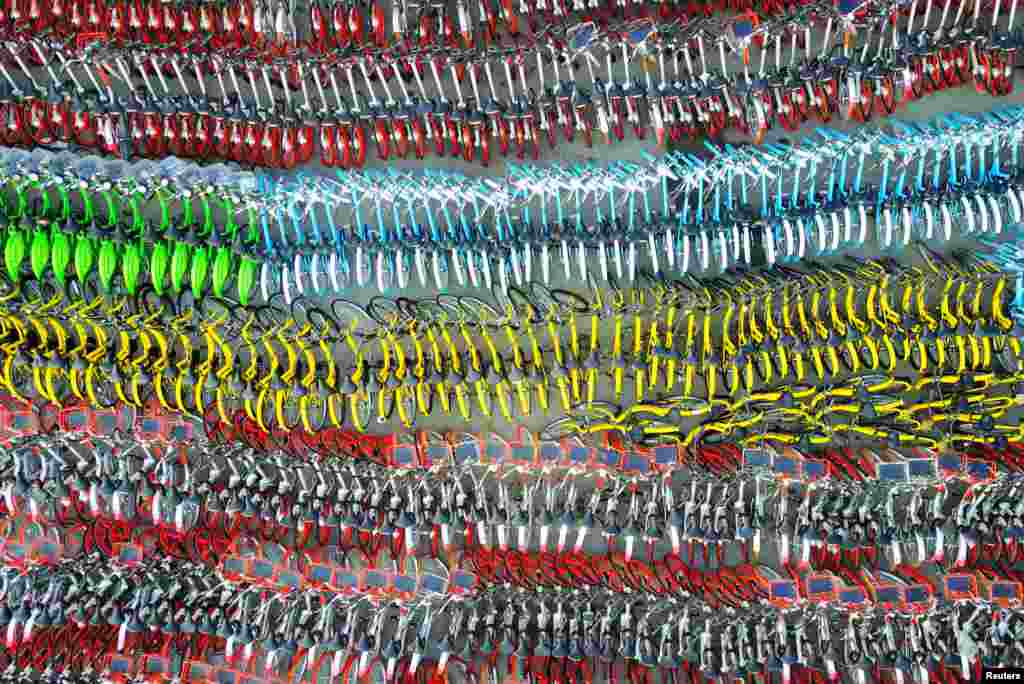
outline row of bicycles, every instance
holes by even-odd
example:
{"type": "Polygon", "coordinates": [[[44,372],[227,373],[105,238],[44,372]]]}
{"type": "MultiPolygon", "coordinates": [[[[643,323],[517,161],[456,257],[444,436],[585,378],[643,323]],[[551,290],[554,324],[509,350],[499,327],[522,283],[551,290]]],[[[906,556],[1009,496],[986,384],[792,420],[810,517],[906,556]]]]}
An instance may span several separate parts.
{"type": "Polygon", "coordinates": [[[909,0],[904,2],[693,0],[309,0],[4,0],[0,8],[0,425],[0,684],[609,684],[870,684],[950,684],[1023,663],[1024,564],[1024,254],[1017,247],[1024,222],[1024,107],[864,126],[954,87],[1011,96],[1020,41],[1016,0],[909,0]],[[607,162],[573,159],[572,149],[628,142],[646,151],[607,162]],[[456,163],[495,164],[499,173],[459,172],[456,163]],[[534,164],[550,149],[560,161],[534,164]]]}
{"type": "Polygon", "coordinates": [[[504,681],[729,678],[928,682],[974,676],[981,667],[1014,666],[1016,624],[1021,599],[1019,396],[1022,385],[1010,249],[943,256],[920,244],[914,266],[885,258],[672,280],[646,273],[633,287],[593,287],[586,295],[533,283],[481,297],[247,304],[112,288],[106,296],[70,277],[65,289],[29,276],[3,284],[7,392],[2,415],[11,432],[0,460],[0,625],[5,626],[4,677],[11,681],[305,681],[324,676],[359,682],[499,678],[504,681]],[[520,398],[510,369],[537,367],[548,389],[527,385],[531,404],[567,413],[534,435],[398,434],[388,442],[364,434],[374,414],[387,426],[393,401],[404,423],[425,392],[454,409],[448,421],[473,426],[477,406],[520,398]],[[179,413],[203,417],[205,437],[149,425],[179,413]],[[235,367],[269,374],[236,402],[231,385],[235,367]],[[417,364],[446,370],[458,363],[466,376],[444,374],[438,382],[417,364]],[[492,362],[503,374],[482,381],[469,371],[492,362]],[[20,432],[7,412],[28,409],[20,432]]]}
{"type": "MultiPolygon", "coordinates": [[[[807,4],[779,17],[749,14],[730,19],[663,20],[652,17],[550,24],[537,32],[484,48],[465,38],[439,47],[429,38],[401,48],[372,46],[290,50],[263,56],[251,46],[214,45],[213,35],[172,42],[79,40],[78,35],[106,37],[106,32],[77,33],[69,39],[15,31],[5,43],[0,99],[5,123],[0,138],[9,145],[77,144],[120,158],[178,156],[288,169],[319,159],[324,167],[363,167],[371,147],[379,160],[432,154],[488,163],[497,155],[539,159],[542,149],[564,143],[623,142],[627,132],[662,143],[718,137],[732,128],[760,143],[772,127],[794,132],[807,121],[827,122],[837,115],[859,122],[894,113],[897,108],[933,92],[973,82],[979,91],[999,96],[1011,93],[1016,46],[1015,3],[1005,18],[1000,2],[982,14],[983,2],[928,2],[837,7],[830,3],[807,4]]],[[[269,35],[282,35],[296,19],[278,2],[269,35]]],[[[321,15],[313,24],[314,46],[329,42],[325,27],[334,22],[321,15]]],[[[382,14],[373,31],[387,33],[382,14]]]]}
{"type": "MultiPolygon", "coordinates": [[[[609,335],[584,331],[612,323],[613,347],[700,373],[727,355],[751,354],[749,387],[739,373],[698,399],[683,373],[656,370],[635,362],[612,367],[644,389],[679,381],[683,397],[651,400],[622,393],[623,406],[583,399],[532,443],[434,436],[384,446],[360,440],[358,422],[348,443],[304,442],[305,448],[278,449],[287,424],[263,425],[261,409],[238,405],[205,411],[211,443],[142,439],[63,412],[71,401],[118,422],[125,406],[142,407],[147,375],[111,401],[93,402],[101,375],[72,362],[55,346],[32,372],[34,414],[58,414],[55,426],[8,442],[1,480],[6,519],[7,675],[14,681],[100,671],[116,681],[229,678],[299,681],[328,671],[352,679],[407,677],[401,669],[434,668],[431,677],[610,677],[623,666],[639,677],[791,676],[882,680],[888,670],[922,681],[1015,662],[1007,631],[1019,601],[1019,426],[1015,418],[1021,377],[1007,284],[1013,277],[973,253],[944,257],[921,247],[917,268],[890,259],[742,274],[710,282],[647,279],[628,289],[594,289],[589,298],[532,284],[490,304],[473,297],[335,303],[322,309],[302,301],[247,307],[214,297],[175,300],[152,292],[120,299],[33,280],[6,284],[6,328],[25,342],[79,338],[86,345],[114,339],[133,356],[146,350],[205,353],[209,359],[245,354],[219,340],[261,337],[251,357],[307,346],[331,351],[378,346],[399,370],[415,335],[459,341],[450,358],[471,359],[481,340],[521,334],[523,347],[547,333],[542,355],[583,358],[576,349],[599,348],[609,335]],[[868,322],[903,351],[890,370],[836,366],[872,356],[850,332],[868,322]],[[385,605],[415,623],[416,641],[391,638],[377,616],[385,605]],[[763,354],[754,338],[806,326],[810,347],[782,338],[763,354]],[[827,377],[796,383],[804,355],[810,368],[816,351],[827,377]],[[159,591],[136,593],[131,582],[169,572],[159,591]],[[49,393],[78,377],[86,378],[83,396],[49,393]],[[445,650],[468,639],[515,658],[506,662],[474,647],[445,650]],[[691,353],[661,340],[661,329],[692,339],[691,353]],[[710,617],[722,610],[752,622],[725,628],[710,617]],[[748,659],[773,642],[789,656],[748,659]],[[759,375],[767,368],[794,376],[791,386],[759,375]],[[884,649],[866,636],[878,628],[892,637],[884,649]],[[562,597],[575,605],[576,625],[570,630],[562,597]],[[344,629],[335,624],[342,608],[354,610],[344,629]],[[181,609],[185,595],[198,602],[195,611],[181,609]],[[150,341],[132,344],[133,327],[150,341]],[[756,636],[771,623],[776,637],[756,636]],[[1001,633],[1007,648],[988,641],[1001,633]]],[[[105,377],[124,378],[116,360],[105,377]]]]}
{"type": "MultiPolygon", "coordinates": [[[[587,1],[491,2],[416,3],[405,0],[366,3],[322,0],[301,8],[287,3],[240,1],[222,6],[203,1],[174,5],[138,0],[127,2],[53,0],[47,3],[12,3],[4,9],[3,28],[10,33],[50,33],[64,38],[83,33],[116,44],[134,43],[186,45],[197,38],[209,38],[203,49],[248,48],[278,52],[301,48],[322,53],[349,48],[460,47],[490,46],[507,38],[541,33],[541,25],[555,22],[569,26],[586,20],[606,24],[619,19],[655,17],[661,21],[696,19],[724,13],[755,13],[768,17],[785,14],[809,3],[753,2],[680,3],[675,0],[651,3],[632,0],[628,3],[587,1]]],[[[855,4],[841,7],[849,15],[861,9],[855,4]]]]}
{"type": "Polygon", "coordinates": [[[920,241],[934,249],[956,238],[998,240],[1021,223],[1022,201],[1018,166],[1021,109],[1007,109],[982,118],[948,117],[929,126],[903,127],[894,135],[823,130],[806,144],[749,149],[711,146],[711,159],[677,153],[638,162],[515,167],[501,183],[442,172],[349,172],[332,179],[304,177],[282,181],[216,166],[203,168],[183,163],[105,164],[94,158],[72,163],[60,154],[10,154],[7,163],[4,212],[12,221],[2,234],[6,276],[13,283],[52,278],[63,288],[71,280],[106,293],[121,288],[133,296],[150,286],[157,294],[231,297],[243,303],[344,294],[347,288],[376,286],[381,293],[415,287],[496,289],[525,288],[533,281],[635,283],[652,274],[725,272],[763,264],[787,268],[804,258],[830,258],[872,246],[894,252],[920,241]]]}
{"type": "Polygon", "coordinates": [[[82,400],[102,409],[120,401],[142,407],[155,399],[166,408],[199,418],[214,410],[224,423],[242,409],[264,429],[303,427],[309,432],[350,421],[359,430],[397,416],[406,427],[437,410],[463,418],[541,414],[605,400],[640,402],[678,393],[707,407],[724,396],[727,403],[761,392],[780,398],[781,386],[842,382],[865,373],[896,377],[908,367],[913,374],[903,387],[957,384],[961,376],[974,373],[1005,373],[1011,382],[1019,367],[1020,341],[1008,291],[1013,278],[966,254],[958,260],[942,259],[923,249],[924,266],[907,269],[881,260],[678,282],[650,278],[646,287],[591,291],[590,296],[534,285],[509,290],[491,302],[478,297],[449,295],[423,300],[374,298],[366,308],[342,298],[320,308],[313,300],[248,308],[225,299],[172,300],[150,291],[135,297],[111,298],[74,287],[62,290],[34,282],[8,292],[4,318],[5,388],[19,398],[43,397],[57,404],[82,400]]]}
{"type": "MultiPolygon", "coordinates": [[[[670,548],[676,563],[707,572],[734,563],[736,557],[755,562],[774,548],[787,568],[825,572],[901,567],[925,569],[934,563],[949,571],[993,563],[1009,582],[1020,579],[1012,568],[1020,559],[1020,450],[1013,452],[1015,472],[989,467],[987,479],[979,479],[983,457],[960,469],[923,448],[909,461],[886,451],[837,452],[815,462],[794,451],[777,452],[772,468],[757,461],[765,452],[742,452],[730,445],[702,446],[674,464],[663,458],[656,471],[633,468],[629,459],[616,464],[609,449],[589,464],[578,459],[582,443],[551,441],[503,446],[498,438],[479,439],[468,435],[454,443],[423,435],[415,446],[393,445],[389,462],[362,457],[356,451],[302,457],[232,444],[154,443],[123,435],[84,438],[80,431],[54,431],[11,441],[14,452],[1,466],[6,514],[63,530],[56,550],[66,555],[98,546],[108,554],[167,555],[234,566],[253,542],[277,544],[295,554],[304,582],[314,582],[328,550],[341,544],[368,567],[401,570],[411,558],[445,559],[456,551],[470,555],[459,568],[478,574],[487,554],[511,551],[561,556],[599,548],[627,563],[666,562],[659,549],[670,548]],[[423,449],[434,461],[430,467],[393,467],[405,449],[423,449]]],[[[9,544],[8,555],[43,556],[37,541],[19,539],[9,544]]],[[[565,584],[550,577],[517,578],[517,583],[565,584]]]]}
{"type": "Polygon", "coordinates": [[[978,620],[1013,621],[1022,594],[1013,564],[1017,548],[1004,549],[999,534],[986,537],[984,520],[1013,525],[1019,477],[968,480],[930,475],[915,465],[912,480],[893,478],[893,456],[872,458],[877,480],[862,483],[781,478],[750,464],[732,481],[673,469],[654,476],[563,470],[565,480],[534,470],[494,471],[489,454],[477,452],[479,463],[409,471],[257,456],[236,448],[189,446],[154,455],[150,447],[119,436],[76,444],[53,432],[12,444],[4,501],[25,505],[25,491],[51,487],[72,472],[70,491],[53,493],[64,533],[41,532],[47,506],[30,507],[28,522],[7,521],[2,548],[7,565],[2,577],[9,677],[50,667],[108,670],[107,677],[207,681],[217,671],[288,681],[328,667],[391,679],[405,658],[411,670],[472,662],[471,673],[509,666],[528,680],[529,669],[588,668],[599,678],[601,668],[688,676],[692,681],[726,675],[802,671],[812,678],[854,675],[877,679],[892,668],[916,679],[938,669],[944,680],[986,666],[1014,664],[1011,631],[978,620]],[[327,517],[298,516],[298,527],[321,524],[320,531],[289,536],[274,531],[296,527],[285,518],[260,512],[258,495],[305,498],[315,509],[333,501],[327,517]],[[682,559],[678,541],[720,548],[737,542],[754,546],[753,565],[682,559]],[[182,512],[198,494],[185,494],[198,483],[253,497],[241,510],[230,502],[220,511],[211,496],[195,516],[182,512]],[[789,545],[802,561],[784,556],[787,578],[756,562],[761,535],[789,545]],[[914,565],[945,562],[944,525],[956,524],[962,549],[938,583],[914,565]],[[754,652],[777,643],[784,652],[742,664],[742,620],[752,620],[754,652]],[[597,529],[606,540],[607,554],[581,555],[573,537],[597,529]],[[220,529],[220,544],[206,536],[180,537],[195,525],[220,529]],[[673,551],[660,553],[652,542],[661,533],[673,539],[673,551]],[[865,636],[878,628],[890,640],[880,649],[865,636]],[[926,549],[916,561],[902,556],[904,546],[926,549]],[[885,557],[861,550],[857,544],[886,548],[885,557]],[[499,495],[479,495],[490,477],[499,495]],[[943,640],[944,620],[960,626],[943,640]],[[372,618],[393,609],[399,621],[372,618]],[[131,488],[141,508],[125,506],[131,488]],[[841,548],[838,566],[824,557],[841,548]],[[798,570],[808,563],[815,571],[802,579],[798,570]],[[403,618],[415,628],[403,639],[403,618]],[[394,486],[377,490],[382,475],[394,486]],[[410,570],[404,554],[420,559],[410,570]]]}
{"type": "MultiPolygon", "coordinates": [[[[261,604],[258,586],[245,584],[224,588],[210,569],[180,561],[161,563],[145,574],[112,567],[96,557],[7,580],[10,590],[5,602],[26,613],[37,596],[57,596],[44,624],[24,633],[20,621],[8,622],[9,643],[7,677],[49,659],[82,667],[87,676],[106,664],[116,679],[159,679],[174,670],[171,649],[184,651],[186,678],[196,681],[235,681],[247,677],[270,680],[327,676],[352,681],[417,677],[466,679],[493,677],[522,681],[537,677],[583,681],[655,671],[669,679],[711,676],[806,676],[818,682],[851,671],[864,680],[881,671],[901,673],[903,680],[952,682],[988,667],[1017,663],[1013,642],[1019,632],[1019,610],[1000,608],[1000,601],[966,600],[908,611],[877,608],[837,609],[813,603],[783,611],[769,607],[713,612],[693,598],[669,603],[599,589],[583,597],[495,587],[469,599],[443,594],[425,595],[403,610],[403,602],[387,597],[375,603],[314,590],[292,593],[261,604]],[[119,653],[101,658],[96,652],[117,643],[119,653]],[[216,644],[232,644],[218,654],[216,644]],[[68,642],[80,638],[80,651],[68,642]]],[[[756,580],[748,590],[763,590],[756,580]]]]}

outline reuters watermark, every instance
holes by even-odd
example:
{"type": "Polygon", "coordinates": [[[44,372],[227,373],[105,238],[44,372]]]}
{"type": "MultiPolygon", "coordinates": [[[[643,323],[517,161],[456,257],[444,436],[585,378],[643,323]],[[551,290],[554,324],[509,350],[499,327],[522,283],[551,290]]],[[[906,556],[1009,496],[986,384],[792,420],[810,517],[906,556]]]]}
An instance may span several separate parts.
{"type": "Polygon", "coordinates": [[[1020,668],[981,668],[980,682],[1020,682],[1024,683],[1024,669],[1020,668]]]}

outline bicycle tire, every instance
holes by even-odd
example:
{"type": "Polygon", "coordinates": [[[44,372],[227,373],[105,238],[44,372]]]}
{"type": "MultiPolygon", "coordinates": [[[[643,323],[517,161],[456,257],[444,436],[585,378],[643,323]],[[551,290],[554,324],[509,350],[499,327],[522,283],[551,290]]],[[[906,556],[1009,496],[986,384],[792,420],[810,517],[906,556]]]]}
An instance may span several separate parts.
{"type": "Polygon", "coordinates": [[[551,422],[541,429],[540,434],[542,440],[549,441],[557,441],[578,434],[573,419],[568,417],[564,417],[551,422]]]}
{"type": "Polygon", "coordinates": [[[497,308],[478,297],[472,296],[461,296],[459,299],[459,306],[466,314],[469,319],[476,323],[487,327],[496,330],[501,328],[502,315],[497,308]]]}
{"type": "Polygon", "coordinates": [[[334,299],[331,304],[331,312],[338,323],[340,332],[344,335],[350,333],[355,337],[364,341],[375,339],[377,335],[376,327],[372,325],[373,320],[369,313],[366,309],[351,301],[344,299],[334,299]],[[366,326],[362,331],[360,325],[366,326]]]}
{"type": "Polygon", "coordinates": [[[392,329],[401,325],[407,321],[403,319],[403,313],[396,301],[386,297],[380,296],[373,296],[365,307],[366,312],[370,317],[379,327],[387,329],[392,329]]]}

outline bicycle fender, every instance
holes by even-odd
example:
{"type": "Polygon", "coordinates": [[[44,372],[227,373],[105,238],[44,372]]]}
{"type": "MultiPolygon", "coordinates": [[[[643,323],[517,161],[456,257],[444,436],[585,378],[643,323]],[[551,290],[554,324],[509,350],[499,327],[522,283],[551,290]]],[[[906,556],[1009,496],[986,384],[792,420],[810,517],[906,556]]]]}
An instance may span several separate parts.
{"type": "Polygon", "coordinates": [[[209,269],[209,259],[207,251],[203,248],[199,248],[194,255],[191,264],[191,269],[190,278],[192,291],[194,296],[197,300],[201,298],[205,288],[206,280],[209,269]]]}
{"type": "Polygon", "coordinates": [[[256,262],[250,259],[243,259],[239,268],[238,279],[238,289],[239,301],[244,305],[248,305],[253,288],[256,282],[257,272],[258,268],[256,262]]]}
{"type": "Polygon", "coordinates": [[[63,232],[59,230],[55,230],[52,241],[50,252],[51,264],[51,268],[59,284],[63,287],[65,284],[67,268],[71,260],[71,249],[69,237],[63,232]]]}
{"type": "Polygon", "coordinates": [[[21,230],[15,229],[9,234],[5,245],[4,254],[5,266],[9,277],[12,283],[18,283],[20,279],[21,264],[26,254],[25,238],[21,230]]]}
{"type": "Polygon", "coordinates": [[[48,264],[50,259],[50,242],[48,234],[42,230],[36,230],[32,243],[30,259],[33,273],[37,279],[41,280],[48,264]]]}
{"type": "Polygon", "coordinates": [[[85,237],[81,237],[77,240],[74,258],[76,274],[80,282],[85,282],[89,275],[93,266],[94,258],[93,248],[90,240],[85,237]]]}
{"type": "Polygon", "coordinates": [[[190,258],[189,249],[188,245],[182,242],[175,243],[175,245],[171,262],[171,277],[172,289],[176,294],[180,294],[183,290],[185,277],[188,270],[190,258]]]}
{"type": "Polygon", "coordinates": [[[154,246],[150,261],[150,268],[151,282],[156,293],[162,295],[164,291],[164,285],[170,261],[170,256],[166,244],[159,243],[154,246]]]}
{"type": "Polygon", "coordinates": [[[232,260],[231,253],[227,248],[223,248],[218,249],[218,253],[214,260],[212,276],[212,285],[214,294],[218,297],[222,297],[232,268],[232,260]]]}
{"type": "Polygon", "coordinates": [[[116,271],[118,259],[116,246],[112,241],[106,240],[101,246],[98,265],[99,275],[102,287],[105,292],[109,292],[111,288],[113,276],[116,271]]]}
{"type": "Polygon", "coordinates": [[[125,248],[124,261],[122,268],[122,275],[127,289],[129,293],[134,294],[137,289],[142,268],[142,259],[141,248],[137,245],[130,245],[125,248]]]}

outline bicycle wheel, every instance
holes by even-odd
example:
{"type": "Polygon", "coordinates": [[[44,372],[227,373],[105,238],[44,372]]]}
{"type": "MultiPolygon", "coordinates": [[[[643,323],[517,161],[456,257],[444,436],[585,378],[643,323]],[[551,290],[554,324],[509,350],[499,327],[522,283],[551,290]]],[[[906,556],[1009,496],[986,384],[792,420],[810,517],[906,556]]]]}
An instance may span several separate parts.
{"type": "Polygon", "coordinates": [[[616,416],[623,411],[622,407],[611,402],[601,401],[597,401],[589,403],[576,405],[571,407],[569,415],[576,423],[583,424],[594,422],[610,422],[615,420],[616,416]]]}
{"type": "Polygon", "coordinates": [[[367,153],[367,146],[366,133],[364,129],[361,125],[355,124],[352,128],[352,135],[350,139],[351,157],[351,164],[356,168],[361,168],[364,166],[367,153]]]}
{"type": "Polygon", "coordinates": [[[365,308],[365,310],[378,327],[393,328],[397,328],[409,321],[405,313],[395,300],[382,296],[373,296],[365,308]]]}
{"type": "Polygon", "coordinates": [[[972,78],[970,59],[970,47],[965,43],[954,48],[953,55],[954,55],[953,66],[956,72],[959,84],[965,84],[972,78]]]}
{"type": "Polygon", "coordinates": [[[932,91],[940,91],[946,89],[948,86],[942,66],[942,56],[937,52],[932,52],[927,55],[923,71],[924,76],[927,80],[926,89],[932,91]]]}
{"type": "Polygon", "coordinates": [[[487,326],[493,329],[497,329],[501,327],[500,323],[503,317],[496,307],[475,296],[463,296],[458,298],[458,305],[468,319],[476,323],[487,326]]]}
{"type": "Polygon", "coordinates": [[[343,299],[337,299],[332,302],[331,309],[334,319],[338,324],[338,329],[343,335],[349,332],[358,339],[366,340],[374,338],[377,333],[377,325],[373,318],[365,308],[353,302],[343,299]]]}
{"type": "Polygon", "coordinates": [[[545,426],[541,431],[541,439],[555,441],[578,434],[578,425],[576,419],[566,416],[553,421],[545,426]]]}
{"type": "Polygon", "coordinates": [[[896,106],[896,99],[895,86],[891,78],[886,78],[880,79],[876,92],[876,101],[879,108],[878,113],[884,116],[890,116],[895,112],[896,106]]]}
{"type": "Polygon", "coordinates": [[[94,405],[102,409],[112,408],[119,403],[119,399],[115,383],[107,372],[94,365],[86,371],[86,385],[88,396],[94,405]]]}
{"type": "Polygon", "coordinates": [[[416,423],[416,419],[418,415],[418,406],[415,394],[415,386],[399,386],[394,391],[395,395],[394,399],[400,421],[406,429],[413,429],[416,423]]]}
{"type": "Polygon", "coordinates": [[[61,360],[48,362],[55,365],[49,365],[41,370],[41,374],[44,388],[51,402],[59,406],[61,406],[71,398],[73,394],[69,377],[61,365],[61,360]]]}
{"type": "Polygon", "coordinates": [[[495,389],[489,382],[484,381],[476,383],[469,393],[468,400],[472,406],[474,402],[486,418],[490,418],[494,417],[495,394],[495,389]]]}
{"type": "Polygon", "coordinates": [[[444,124],[439,116],[428,115],[430,131],[433,139],[436,156],[442,157],[445,156],[445,139],[444,124]]]}
{"type": "Polygon", "coordinates": [[[481,162],[484,167],[488,167],[490,162],[491,156],[490,137],[485,129],[480,129],[480,152],[481,162]]]}
{"type": "Polygon", "coordinates": [[[326,396],[327,417],[332,428],[339,429],[345,424],[349,414],[348,402],[346,396],[340,393],[332,393],[326,396]]]}
{"type": "Polygon", "coordinates": [[[779,122],[785,130],[792,132],[798,130],[800,125],[800,115],[798,109],[793,103],[790,95],[788,93],[780,95],[780,106],[776,112],[779,122]]]}
{"type": "Polygon", "coordinates": [[[925,74],[924,62],[920,59],[914,59],[911,69],[911,79],[910,90],[914,99],[919,99],[926,94],[928,85],[925,74]]]}
{"type": "Polygon", "coordinates": [[[704,399],[685,397],[670,397],[662,402],[667,403],[675,404],[676,410],[681,417],[693,417],[703,415],[710,413],[712,406],[708,400],[704,399]]]}
{"type": "Polygon", "coordinates": [[[274,392],[273,400],[274,410],[274,422],[277,428],[290,433],[298,431],[303,425],[302,402],[305,397],[298,391],[301,386],[295,383],[291,388],[274,392]]]}
{"type": "Polygon", "coordinates": [[[529,138],[528,143],[531,153],[531,158],[535,161],[539,160],[541,151],[540,140],[540,131],[538,123],[530,119],[528,126],[527,137],[529,138]]]}
{"type": "Polygon", "coordinates": [[[872,85],[867,79],[863,79],[860,83],[860,95],[855,101],[851,95],[851,117],[861,122],[868,122],[873,118],[874,106],[874,90],[872,85]]]}
{"type": "Polygon", "coordinates": [[[431,415],[433,412],[435,393],[433,385],[429,382],[421,380],[416,382],[415,389],[415,396],[418,413],[427,416],[431,415]]]}
{"type": "Polygon", "coordinates": [[[371,422],[373,413],[375,409],[374,403],[364,390],[361,390],[347,397],[352,423],[355,430],[359,432],[366,432],[371,422]]]}
{"type": "Polygon", "coordinates": [[[472,162],[475,156],[474,129],[470,123],[467,121],[462,124],[460,131],[461,141],[461,151],[463,159],[467,162],[472,162]]]}
{"type": "Polygon", "coordinates": [[[395,143],[395,157],[402,159],[407,158],[410,146],[409,143],[410,136],[404,119],[396,119],[391,121],[392,136],[395,143]]]}
{"type": "Polygon", "coordinates": [[[411,121],[415,152],[416,158],[421,160],[425,158],[428,149],[425,132],[422,122],[418,117],[414,117],[411,121]]]}
{"type": "Polygon", "coordinates": [[[579,315],[588,314],[592,309],[592,305],[585,297],[576,293],[561,289],[555,289],[547,291],[552,302],[562,311],[572,311],[579,315]]]}
{"type": "Polygon", "coordinates": [[[826,88],[820,85],[814,87],[815,112],[819,120],[823,123],[829,123],[833,117],[834,107],[830,95],[826,88]]]}
{"type": "Polygon", "coordinates": [[[767,132],[770,126],[770,121],[767,115],[762,101],[760,97],[755,95],[751,98],[751,102],[750,106],[753,111],[751,118],[750,129],[750,133],[753,140],[756,145],[761,145],[764,141],[767,132]]]}

